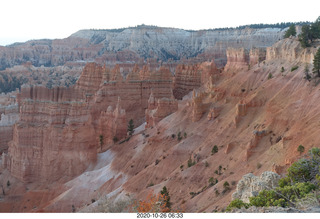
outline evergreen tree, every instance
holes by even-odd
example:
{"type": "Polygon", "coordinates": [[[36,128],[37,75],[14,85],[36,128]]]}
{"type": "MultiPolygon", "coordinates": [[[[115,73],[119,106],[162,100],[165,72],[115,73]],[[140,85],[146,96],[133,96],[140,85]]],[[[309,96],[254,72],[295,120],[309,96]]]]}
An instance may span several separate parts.
{"type": "Polygon", "coordinates": [[[134,130],[134,126],[133,119],[130,119],[128,126],[127,132],[128,131],[130,136],[133,134],[134,130]]]}
{"type": "Polygon", "coordinates": [[[294,24],[293,23],[285,33],[284,38],[289,38],[291,36],[296,36],[296,28],[294,24]]]}
{"type": "Polygon", "coordinates": [[[317,53],[315,55],[313,62],[313,67],[314,65],[312,72],[318,76],[319,78],[320,76],[320,47],[317,51],[317,53]]]}
{"type": "Polygon", "coordinates": [[[161,192],[160,192],[164,199],[165,207],[168,208],[169,212],[171,210],[171,206],[170,197],[169,193],[166,187],[167,186],[164,186],[161,192]]]}
{"type": "Polygon", "coordinates": [[[301,44],[302,47],[305,48],[310,46],[309,40],[311,40],[312,39],[311,34],[310,27],[309,25],[305,25],[303,26],[302,27],[301,34],[299,36],[299,40],[301,44]]]}
{"type": "Polygon", "coordinates": [[[311,28],[310,29],[312,38],[311,40],[315,39],[319,39],[320,37],[320,15],[315,22],[311,24],[311,28]]]}

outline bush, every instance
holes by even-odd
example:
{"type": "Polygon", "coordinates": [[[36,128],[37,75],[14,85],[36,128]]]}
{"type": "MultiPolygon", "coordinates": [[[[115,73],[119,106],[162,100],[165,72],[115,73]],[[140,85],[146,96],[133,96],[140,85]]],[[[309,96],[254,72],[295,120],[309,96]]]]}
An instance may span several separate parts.
{"type": "Polygon", "coordinates": [[[316,189],[316,186],[311,183],[307,182],[303,182],[305,183],[297,183],[293,185],[288,185],[281,187],[277,187],[276,189],[272,190],[264,190],[260,192],[258,196],[254,197],[250,197],[250,205],[252,205],[258,207],[263,207],[276,206],[283,207],[294,206],[294,203],[299,200],[299,199],[304,198],[311,192],[316,189]]]}
{"type": "Polygon", "coordinates": [[[194,161],[192,161],[191,157],[188,161],[188,167],[190,167],[196,164],[196,162],[194,161]]]}
{"type": "Polygon", "coordinates": [[[291,72],[292,72],[299,68],[299,66],[294,66],[291,68],[291,72]]]}
{"type": "Polygon", "coordinates": [[[119,140],[118,139],[115,135],[113,138],[113,142],[115,143],[119,140]]]}
{"type": "Polygon", "coordinates": [[[299,151],[301,155],[305,150],[304,146],[300,145],[299,145],[297,149],[298,153],[299,151]]]}
{"type": "Polygon", "coordinates": [[[288,169],[288,176],[294,183],[299,182],[306,182],[311,180],[312,179],[310,170],[311,170],[310,162],[306,159],[302,159],[292,164],[288,169]]]}
{"type": "Polygon", "coordinates": [[[248,209],[250,205],[248,203],[244,203],[242,200],[236,199],[234,200],[232,200],[228,206],[227,205],[226,211],[230,211],[233,209],[231,208],[236,208],[241,209],[243,207],[247,209],[247,207],[248,209]]]}
{"type": "Polygon", "coordinates": [[[182,139],[181,132],[179,132],[177,136],[178,136],[178,141],[181,141],[182,139]]]}
{"type": "Polygon", "coordinates": [[[212,149],[211,154],[212,155],[218,152],[218,146],[216,145],[214,145],[212,149]]]}
{"type": "Polygon", "coordinates": [[[174,139],[176,135],[174,134],[173,134],[170,136],[174,139]]]}
{"type": "Polygon", "coordinates": [[[257,169],[260,169],[262,166],[262,164],[260,163],[257,164],[257,169]]]}
{"type": "Polygon", "coordinates": [[[230,188],[230,184],[228,182],[229,181],[224,182],[223,186],[225,188],[223,189],[229,190],[230,188]]]}
{"type": "Polygon", "coordinates": [[[11,184],[9,180],[7,182],[7,186],[8,188],[11,184]]]}
{"type": "Polygon", "coordinates": [[[212,177],[210,177],[208,181],[209,183],[209,187],[211,187],[218,183],[218,179],[216,179],[212,177]]]}
{"type": "Polygon", "coordinates": [[[282,74],[285,70],[283,66],[281,68],[281,72],[282,74]]]}
{"type": "Polygon", "coordinates": [[[272,73],[269,73],[268,76],[268,80],[273,78],[273,77],[272,73]]]}
{"type": "Polygon", "coordinates": [[[285,178],[281,178],[278,182],[279,187],[283,188],[284,187],[290,185],[291,185],[291,181],[289,177],[283,177],[285,178]]]}

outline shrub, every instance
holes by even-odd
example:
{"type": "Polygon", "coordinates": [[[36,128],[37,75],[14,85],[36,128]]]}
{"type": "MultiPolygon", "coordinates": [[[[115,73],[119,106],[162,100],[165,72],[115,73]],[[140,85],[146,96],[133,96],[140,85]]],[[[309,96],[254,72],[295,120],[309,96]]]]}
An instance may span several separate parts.
{"type": "Polygon", "coordinates": [[[297,149],[298,153],[299,151],[301,155],[305,150],[304,146],[300,145],[299,145],[297,149]]]}
{"type": "Polygon", "coordinates": [[[205,167],[209,167],[209,164],[206,160],[205,165],[205,167]]]}
{"type": "Polygon", "coordinates": [[[113,142],[115,143],[119,140],[118,139],[115,135],[113,138],[113,142]]]}
{"type": "Polygon", "coordinates": [[[8,188],[11,184],[9,180],[7,182],[7,186],[8,188]]]}
{"type": "Polygon", "coordinates": [[[276,189],[272,190],[264,190],[260,192],[258,196],[249,198],[250,200],[250,204],[257,207],[263,207],[276,206],[283,207],[294,206],[294,203],[300,199],[305,197],[311,192],[316,189],[316,186],[311,183],[307,182],[303,182],[305,183],[297,183],[293,185],[288,185],[281,187],[277,187],[276,189]]]}
{"type": "Polygon", "coordinates": [[[218,183],[218,179],[216,179],[212,177],[210,177],[208,181],[209,183],[209,187],[211,187],[217,184],[218,183]]]}
{"type": "Polygon", "coordinates": [[[230,185],[227,180],[226,182],[224,182],[223,186],[225,190],[229,190],[230,189],[230,185]]]}
{"type": "Polygon", "coordinates": [[[257,164],[257,169],[260,169],[262,166],[262,164],[260,163],[257,164]]]}
{"type": "Polygon", "coordinates": [[[218,174],[221,175],[222,166],[220,164],[219,167],[218,174]]]}
{"type": "Polygon", "coordinates": [[[173,134],[170,136],[174,139],[176,135],[174,134],[173,134]]]}
{"type": "Polygon", "coordinates": [[[180,141],[182,140],[181,132],[179,132],[177,136],[179,137],[177,138],[179,142],[180,141]]]}
{"type": "Polygon", "coordinates": [[[248,203],[244,203],[243,201],[239,199],[234,199],[236,200],[232,200],[228,206],[227,205],[226,211],[230,211],[233,209],[231,208],[236,208],[241,209],[243,207],[247,209],[247,207],[248,209],[250,205],[248,203]]]}
{"type": "Polygon", "coordinates": [[[188,167],[190,167],[196,164],[195,161],[192,161],[191,157],[188,161],[188,167]]]}
{"type": "Polygon", "coordinates": [[[187,138],[187,134],[188,133],[184,132],[184,138],[187,138]]]}
{"type": "Polygon", "coordinates": [[[292,164],[288,169],[288,176],[294,183],[297,182],[306,182],[311,180],[312,179],[310,170],[311,170],[310,162],[306,159],[302,159],[292,164]]]}
{"type": "Polygon", "coordinates": [[[285,70],[283,66],[281,68],[281,72],[282,74],[285,70]]]}
{"type": "Polygon", "coordinates": [[[154,186],[154,184],[155,183],[151,182],[147,185],[147,188],[150,187],[154,186]]]}
{"type": "Polygon", "coordinates": [[[212,149],[211,154],[212,155],[218,152],[218,146],[216,145],[214,145],[212,149]]]}
{"type": "Polygon", "coordinates": [[[291,68],[291,72],[292,72],[299,68],[299,66],[294,66],[291,68]]]}
{"type": "Polygon", "coordinates": [[[168,198],[164,195],[160,194],[155,195],[151,193],[147,196],[146,200],[139,201],[134,203],[134,206],[136,206],[136,210],[139,212],[144,212],[142,213],[151,212],[169,212],[170,210],[167,206],[166,208],[168,198]]]}
{"type": "Polygon", "coordinates": [[[278,183],[279,187],[283,188],[284,187],[290,185],[291,185],[291,181],[289,177],[286,177],[279,179],[278,183]]]}
{"type": "Polygon", "coordinates": [[[272,73],[269,73],[268,76],[268,80],[273,78],[273,77],[272,73]]]}

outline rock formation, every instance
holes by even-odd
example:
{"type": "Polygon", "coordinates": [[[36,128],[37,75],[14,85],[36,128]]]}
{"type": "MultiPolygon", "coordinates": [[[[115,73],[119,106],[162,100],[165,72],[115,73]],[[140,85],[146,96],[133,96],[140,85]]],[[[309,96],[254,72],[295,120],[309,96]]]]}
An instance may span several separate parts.
{"type": "Polygon", "coordinates": [[[204,104],[203,103],[203,99],[204,99],[206,94],[203,92],[197,92],[194,90],[193,89],[191,104],[192,110],[192,114],[191,118],[193,122],[199,121],[201,118],[206,109],[204,104]]]}
{"type": "Polygon", "coordinates": [[[9,144],[8,154],[5,155],[7,161],[6,165],[12,175],[24,182],[43,181],[47,181],[51,182],[64,177],[68,178],[73,177],[81,173],[87,168],[90,163],[96,159],[96,146],[94,137],[95,133],[93,127],[90,123],[90,116],[87,103],[80,99],[81,95],[71,89],[63,88],[48,89],[41,87],[24,87],[18,97],[18,103],[20,107],[20,120],[14,125],[13,132],[13,140],[9,144]]]}
{"type": "Polygon", "coordinates": [[[234,71],[236,70],[248,68],[249,60],[249,54],[247,50],[243,48],[238,48],[240,49],[234,48],[228,48],[226,52],[227,56],[227,63],[225,67],[225,71],[234,71]]]}
{"type": "Polygon", "coordinates": [[[206,62],[199,64],[183,65],[185,64],[178,65],[175,71],[174,88],[173,93],[176,99],[180,99],[191,91],[200,87],[203,86],[207,87],[211,85],[214,81],[218,80],[219,76],[219,72],[214,61],[206,62]]]}
{"type": "Polygon", "coordinates": [[[101,151],[105,150],[104,145],[110,145],[116,141],[120,140],[125,137],[126,137],[127,133],[127,126],[126,115],[125,111],[121,107],[121,100],[119,96],[118,101],[116,107],[113,111],[113,106],[109,106],[106,111],[102,111],[99,120],[98,130],[100,151],[101,151]]]}
{"type": "Polygon", "coordinates": [[[254,132],[253,130],[253,135],[251,139],[246,148],[245,162],[246,161],[247,161],[253,152],[253,149],[256,148],[259,143],[259,142],[261,139],[262,138],[267,134],[267,131],[265,130],[259,131],[255,130],[254,132]]]}
{"type": "Polygon", "coordinates": [[[316,53],[316,48],[309,48],[303,49],[300,44],[301,43],[297,40],[287,39],[284,40],[276,43],[271,47],[267,47],[266,54],[266,59],[267,61],[274,60],[283,60],[291,62],[296,62],[296,61],[304,63],[312,63],[314,58],[314,54],[316,53]]]}
{"type": "Polygon", "coordinates": [[[172,94],[171,98],[163,98],[157,99],[154,97],[153,90],[150,95],[150,97],[148,101],[148,109],[146,109],[146,128],[155,126],[157,123],[167,116],[173,113],[178,110],[178,103],[176,99],[175,99],[172,94]]]}
{"type": "Polygon", "coordinates": [[[226,62],[225,52],[228,46],[237,48],[242,47],[249,49],[254,45],[258,48],[270,46],[278,40],[284,34],[284,30],[278,28],[258,29],[252,29],[248,28],[244,29],[188,31],[179,29],[156,27],[151,27],[143,25],[133,28],[127,28],[120,31],[106,30],[81,30],[64,39],[48,40],[34,40],[23,43],[19,43],[4,47],[0,47],[0,57],[1,61],[0,70],[30,61],[34,66],[38,67],[42,65],[47,66],[54,66],[63,65],[67,63],[77,63],[80,61],[90,61],[95,60],[101,63],[130,62],[137,62],[141,58],[156,58],[164,61],[170,59],[178,60],[184,57],[186,58],[195,57],[198,55],[199,61],[203,61],[215,58],[219,67],[222,67],[226,62]]]}
{"type": "Polygon", "coordinates": [[[13,126],[19,119],[18,105],[17,104],[13,104],[11,105],[5,106],[1,106],[0,109],[0,153],[5,152],[3,151],[7,152],[8,148],[8,144],[13,138],[13,126]]]}
{"type": "Polygon", "coordinates": [[[210,120],[216,119],[219,115],[221,110],[221,107],[217,106],[211,106],[209,112],[207,116],[207,119],[210,120]]]}
{"type": "Polygon", "coordinates": [[[258,195],[260,191],[265,190],[269,190],[274,188],[278,186],[278,182],[281,176],[273,172],[263,172],[259,178],[251,173],[244,175],[240,181],[238,182],[237,187],[235,193],[232,194],[232,200],[237,199],[239,199],[246,203],[249,203],[249,198],[258,195]]]}
{"type": "Polygon", "coordinates": [[[249,57],[249,62],[250,66],[252,66],[261,62],[265,60],[266,58],[266,49],[264,48],[254,48],[250,50],[249,57]]]}

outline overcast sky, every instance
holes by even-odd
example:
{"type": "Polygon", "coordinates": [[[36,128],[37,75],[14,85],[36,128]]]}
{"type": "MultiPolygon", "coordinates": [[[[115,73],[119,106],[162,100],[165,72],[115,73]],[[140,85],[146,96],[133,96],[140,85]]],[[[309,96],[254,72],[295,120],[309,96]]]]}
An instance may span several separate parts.
{"type": "Polygon", "coordinates": [[[241,25],[261,23],[295,22],[298,21],[315,21],[320,14],[320,0],[304,0],[300,1],[292,0],[267,0],[263,1],[253,0],[195,0],[191,1],[187,0],[89,0],[85,1],[79,0],[0,0],[0,6],[1,10],[0,15],[0,45],[6,45],[15,42],[21,42],[32,39],[41,39],[46,38],[51,39],[60,38],[64,38],[81,29],[107,29],[134,26],[142,24],[198,30],[222,27],[235,27],[241,25]]]}

